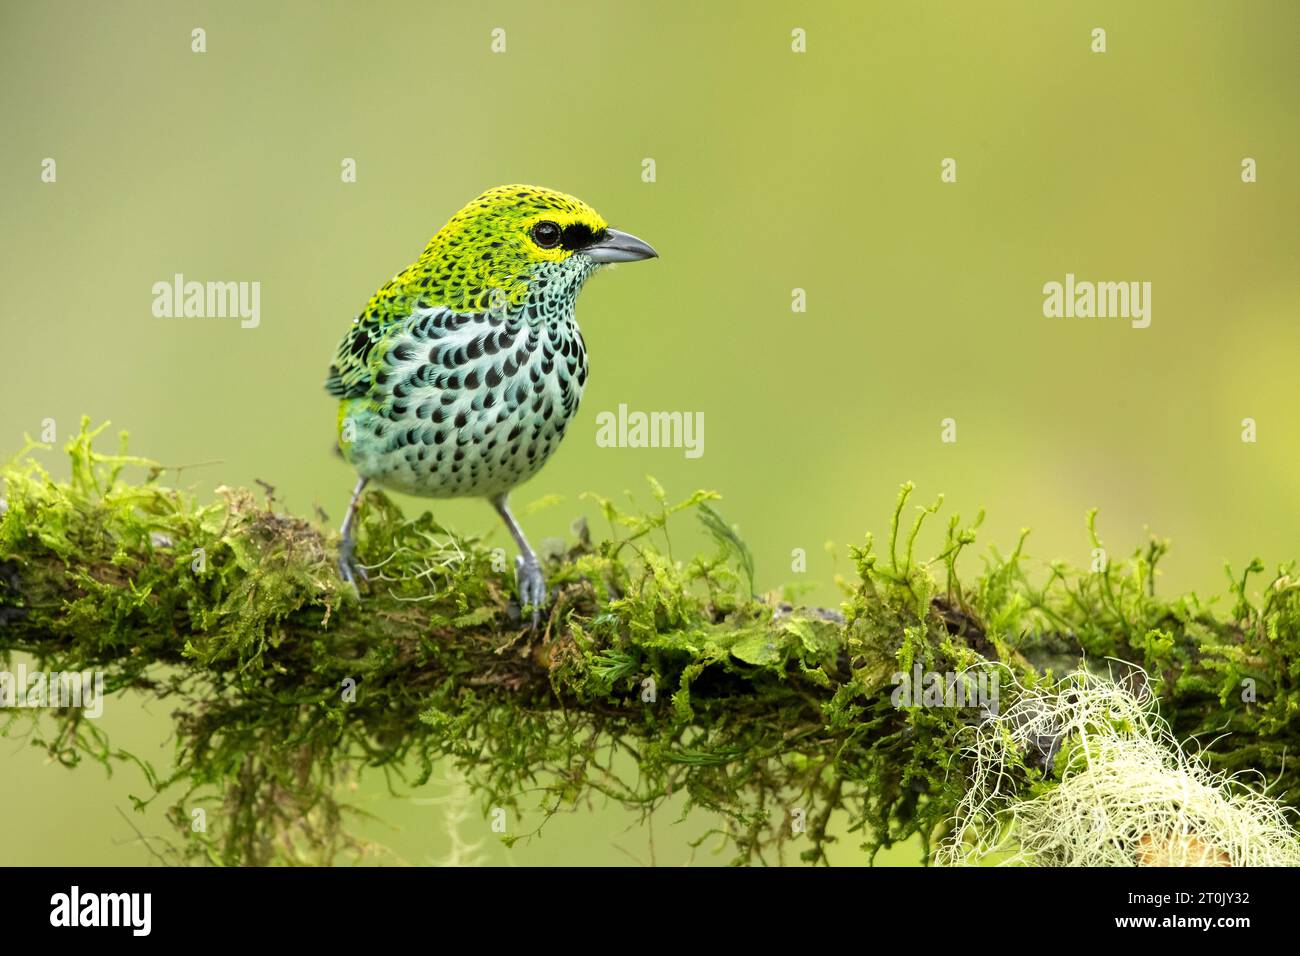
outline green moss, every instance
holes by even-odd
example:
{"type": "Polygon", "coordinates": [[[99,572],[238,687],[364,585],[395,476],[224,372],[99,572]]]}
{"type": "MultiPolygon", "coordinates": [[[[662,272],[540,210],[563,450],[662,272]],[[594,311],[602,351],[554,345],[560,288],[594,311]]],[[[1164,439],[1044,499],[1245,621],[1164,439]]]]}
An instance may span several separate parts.
{"type": "MultiPolygon", "coordinates": [[[[370,591],[360,603],[337,580],[333,534],[243,490],[220,489],[219,502],[206,506],[161,484],[162,469],[145,460],[94,450],[102,425],[70,442],[71,479],[57,482],[25,451],[3,469],[7,505],[0,520],[0,654],[27,653],[46,671],[102,670],[110,689],[164,697],[176,718],[175,770],[165,778],[112,744],[75,710],[10,712],[3,726],[33,721],[36,741],[63,762],[134,763],[177,827],[176,852],[185,858],[227,864],[343,860],[369,849],[350,838],[344,784],[360,773],[384,773],[395,787],[420,785],[442,759],[456,762],[486,807],[538,802],[548,814],[599,792],[648,814],[674,794],[686,794],[689,812],[712,811],[740,862],[776,861],[789,852],[820,863],[834,831],[852,833],[867,854],[918,834],[927,846],[946,827],[965,787],[957,741],[979,716],[973,709],[892,706],[895,671],[955,671],[998,660],[1024,684],[1107,657],[1140,663],[1155,680],[1163,711],[1180,737],[1203,733],[1207,759],[1222,769],[1258,768],[1294,804],[1297,713],[1300,708],[1300,581],[1285,567],[1251,597],[1258,561],[1231,579],[1229,612],[1216,614],[1196,596],[1156,597],[1155,569],[1167,546],[1158,541],[1094,573],[1053,564],[1040,584],[1024,569],[1023,536],[1009,555],[987,554],[982,571],[960,578],[958,564],[980,525],[951,516],[938,554],[921,560],[916,543],[941,501],[908,513],[911,485],[899,495],[884,556],[868,541],[855,549],[841,620],[753,595],[754,559],[702,490],[675,502],[654,482],[646,512],[594,498],[611,529],[601,541],[579,525],[570,548],[546,567],[559,596],[536,634],[520,623],[511,577],[480,542],[452,535],[427,513],[408,520],[383,494],[369,493],[362,512],[359,559],[372,568],[370,591]],[[674,558],[670,533],[693,514],[715,543],[712,553],[674,558]],[[190,832],[190,811],[210,807],[208,833],[190,832]],[[631,757],[636,771],[621,774],[612,753],[631,757]],[[802,810],[806,833],[791,829],[795,809],[802,810]]],[[[1028,759],[1011,770],[1026,797],[1054,784],[1028,759]]],[[[1101,547],[1093,514],[1087,523],[1094,547],[1101,547]]]]}

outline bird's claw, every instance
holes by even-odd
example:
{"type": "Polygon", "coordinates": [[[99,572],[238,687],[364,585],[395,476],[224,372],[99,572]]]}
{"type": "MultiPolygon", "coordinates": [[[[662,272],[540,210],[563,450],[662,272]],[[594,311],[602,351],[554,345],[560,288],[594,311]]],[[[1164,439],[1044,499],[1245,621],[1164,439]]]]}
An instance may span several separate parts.
{"type": "Polygon", "coordinates": [[[346,540],[341,544],[338,564],[338,568],[341,580],[360,596],[358,581],[365,583],[369,580],[364,567],[355,560],[355,544],[350,540],[346,540]]]}
{"type": "Polygon", "coordinates": [[[536,559],[530,561],[521,556],[517,556],[515,561],[517,585],[521,606],[533,606],[532,623],[533,627],[538,626],[541,608],[545,606],[547,598],[547,588],[545,578],[536,559]]]}

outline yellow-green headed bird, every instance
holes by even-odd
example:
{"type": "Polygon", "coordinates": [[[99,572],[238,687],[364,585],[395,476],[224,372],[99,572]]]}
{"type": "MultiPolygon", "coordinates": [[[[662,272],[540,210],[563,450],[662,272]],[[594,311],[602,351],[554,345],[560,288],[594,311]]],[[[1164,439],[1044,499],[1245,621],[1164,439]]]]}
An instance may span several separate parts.
{"type": "Polygon", "coordinates": [[[355,588],[366,573],[354,558],[353,524],[360,496],[369,481],[394,490],[429,497],[483,497],[492,501],[521,551],[515,565],[521,604],[541,607],[546,601],[546,586],[539,562],[506,503],[510,490],[536,473],[557,447],[577,409],[588,373],[584,342],[575,318],[576,299],[587,278],[602,265],[656,257],[656,251],[642,240],[612,228],[587,203],[541,186],[511,185],[488,190],[454,215],[433,237],[417,260],[378,290],[340,343],[326,382],[328,393],[339,398],[339,448],[359,475],[343,525],[339,569],[343,580],[355,588]]]}

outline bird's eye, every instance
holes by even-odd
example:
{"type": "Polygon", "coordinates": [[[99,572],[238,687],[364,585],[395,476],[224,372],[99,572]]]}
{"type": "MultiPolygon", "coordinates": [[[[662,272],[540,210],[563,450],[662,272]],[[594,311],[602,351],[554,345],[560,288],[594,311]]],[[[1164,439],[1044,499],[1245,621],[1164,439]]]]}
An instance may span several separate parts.
{"type": "Polygon", "coordinates": [[[531,231],[532,238],[540,248],[547,249],[553,248],[559,244],[561,239],[561,230],[557,223],[550,221],[543,221],[536,224],[531,231]]]}

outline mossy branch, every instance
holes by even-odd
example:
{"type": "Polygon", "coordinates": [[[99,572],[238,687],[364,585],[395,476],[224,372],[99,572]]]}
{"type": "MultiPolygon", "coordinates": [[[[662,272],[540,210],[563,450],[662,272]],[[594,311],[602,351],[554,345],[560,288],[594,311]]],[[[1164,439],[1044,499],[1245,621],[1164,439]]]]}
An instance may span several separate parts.
{"type": "MultiPolygon", "coordinates": [[[[547,813],[600,793],[647,812],[683,792],[690,808],[717,813],[738,862],[780,860],[789,849],[819,863],[835,833],[856,832],[866,853],[919,834],[927,845],[947,827],[965,789],[959,737],[981,718],[977,709],[894,704],[896,672],[956,673],[994,660],[1011,669],[1017,687],[1109,658],[1143,667],[1177,736],[1200,736],[1206,758],[1220,770],[1259,770],[1285,803],[1300,800],[1292,753],[1299,737],[1300,583],[1286,567],[1251,594],[1258,561],[1230,579],[1230,609],[1220,614],[1194,595],[1160,599],[1153,585],[1166,544],[1154,540],[1126,561],[1083,572],[1053,563],[1037,585],[1027,570],[1023,535],[1009,556],[987,555],[983,570],[959,581],[957,561],[976,536],[953,515],[934,559],[917,558],[919,532],[941,503],[918,509],[901,543],[911,486],[899,495],[884,563],[868,543],[855,549],[841,614],[794,608],[775,597],[753,598],[754,558],[702,491],[676,502],[652,482],[653,507],[643,515],[596,498],[611,533],[595,542],[583,527],[545,569],[557,596],[536,632],[522,624],[507,563],[477,541],[455,536],[426,514],[409,521],[381,494],[370,494],[363,509],[358,557],[371,568],[371,586],[360,603],[338,582],[334,535],[242,490],[219,488],[219,502],[205,505],[160,483],[164,471],[148,461],[94,450],[95,428],[70,442],[71,478],[55,481],[26,449],[3,471],[5,504],[0,520],[0,657],[27,653],[42,672],[103,671],[109,693],[137,691],[166,699],[174,709],[177,754],[167,775],[121,751],[79,709],[11,710],[0,727],[31,719],[38,743],[63,763],[132,761],[163,800],[179,830],[175,853],[224,864],[324,861],[363,855],[368,848],[349,835],[342,784],[368,767],[412,788],[429,779],[438,760],[453,760],[489,806],[518,807],[538,794],[547,813]],[[693,512],[718,545],[714,553],[685,560],[671,558],[669,527],[693,512]],[[190,832],[190,812],[209,808],[208,832],[190,832]],[[134,484],[122,479],[126,467],[143,471],[134,484]]],[[[1015,773],[1025,793],[1051,783],[1049,766],[1027,758],[1015,773]]]]}

